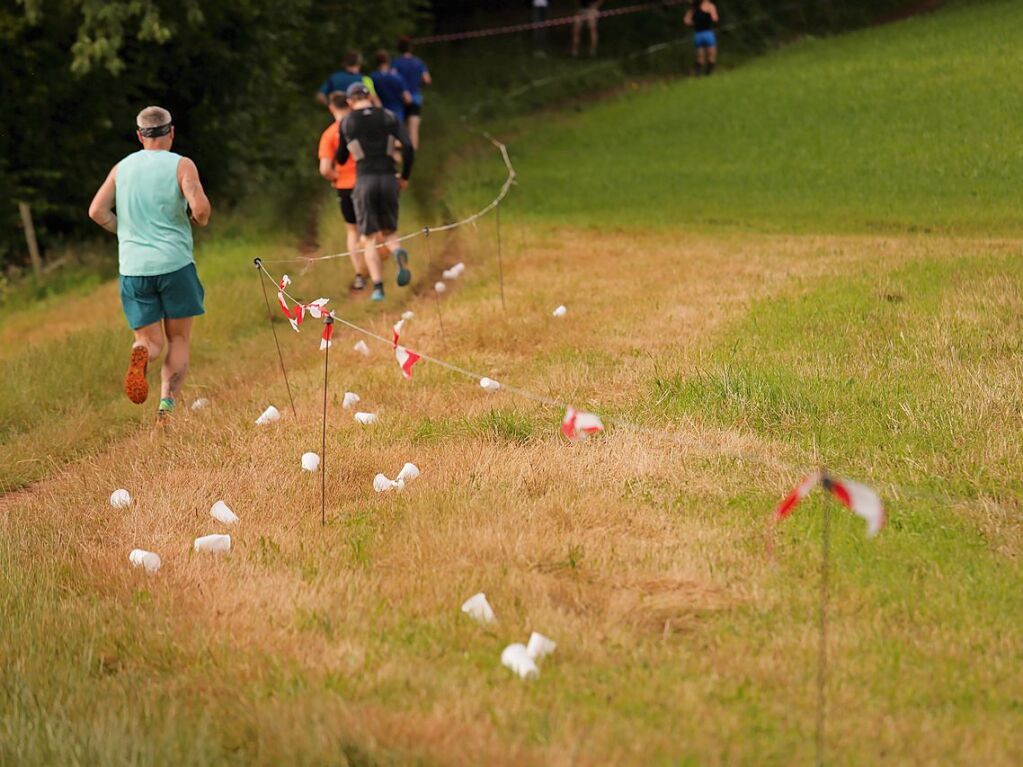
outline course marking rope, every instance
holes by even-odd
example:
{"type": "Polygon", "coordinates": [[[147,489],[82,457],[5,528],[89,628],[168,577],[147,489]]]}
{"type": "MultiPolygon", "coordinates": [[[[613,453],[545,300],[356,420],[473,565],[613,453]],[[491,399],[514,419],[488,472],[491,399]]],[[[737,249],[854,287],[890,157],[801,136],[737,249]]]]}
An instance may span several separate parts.
{"type": "MultiPolygon", "coordinates": [[[[577,14],[538,22],[530,22],[461,32],[441,34],[414,38],[412,42],[419,46],[443,42],[449,42],[490,37],[569,25],[576,23],[577,14]]],[[[658,2],[651,2],[601,11],[597,13],[598,18],[607,18],[627,15],[639,12],[671,8],[687,4],[690,0],[662,0],[658,2]]]]}

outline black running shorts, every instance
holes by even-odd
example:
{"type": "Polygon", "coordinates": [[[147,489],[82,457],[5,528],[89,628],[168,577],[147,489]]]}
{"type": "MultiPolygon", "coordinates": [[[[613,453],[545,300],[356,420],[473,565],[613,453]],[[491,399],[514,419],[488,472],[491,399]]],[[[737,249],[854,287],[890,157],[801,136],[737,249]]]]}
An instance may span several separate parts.
{"type": "Polygon", "coordinates": [[[359,234],[371,235],[381,231],[392,232],[397,230],[399,213],[399,184],[396,176],[388,174],[359,174],[353,193],[353,199],[359,234]]]}
{"type": "Polygon", "coordinates": [[[357,221],[353,200],[352,189],[336,189],[341,213],[345,222],[354,225],[357,221]]]}
{"type": "Polygon", "coordinates": [[[412,102],[404,105],[405,118],[416,116],[421,116],[422,105],[418,103],[412,102]]]}

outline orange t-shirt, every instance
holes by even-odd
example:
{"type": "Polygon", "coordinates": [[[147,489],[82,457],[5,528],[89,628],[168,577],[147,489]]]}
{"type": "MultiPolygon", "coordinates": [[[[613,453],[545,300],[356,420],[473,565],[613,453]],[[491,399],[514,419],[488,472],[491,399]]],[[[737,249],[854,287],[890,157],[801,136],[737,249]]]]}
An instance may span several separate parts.
{"type": "MultiPolygon", "coordinates": [[[[339,145],[339,123],[333,122],[322,134],[319,142],[318,159],[335,158],[339,145]]],[[[337,173],[337,177],[334,183],[336,189],[353,189],[356,182],[356,165],[354,156],[349,156],[348,160],[344,165],[338,166],[335,162],[333,168],[337,173]]]]}

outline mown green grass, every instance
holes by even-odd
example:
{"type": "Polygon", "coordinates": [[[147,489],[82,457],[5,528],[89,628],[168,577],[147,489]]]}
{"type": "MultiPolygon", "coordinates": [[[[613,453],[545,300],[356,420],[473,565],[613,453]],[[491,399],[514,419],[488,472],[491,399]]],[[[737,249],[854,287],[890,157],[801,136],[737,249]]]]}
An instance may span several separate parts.
{"type": "MultiPolygon", "coordinates": [[[[1023,51],[1007,30],[1023,26],[1023,5],[1007,0],[987,2],[956,2],[942,12],[835,38],[802,41],[740,69],[713,78],[660,83],[572,116],[543,113],[519,121],[512,146],[522,185],[515,190],[523,210],[538,221],[589,227],[671,227],[679,225],[777,231],[936,231],[972,233],[1017,232],[1022,224],[1016,182],[1023,174],[1023,126],[1017,106],[1023,98],[1023,51]]],[[[472,185],[475,194],[493,183],[497,170],[472,185]]]]}

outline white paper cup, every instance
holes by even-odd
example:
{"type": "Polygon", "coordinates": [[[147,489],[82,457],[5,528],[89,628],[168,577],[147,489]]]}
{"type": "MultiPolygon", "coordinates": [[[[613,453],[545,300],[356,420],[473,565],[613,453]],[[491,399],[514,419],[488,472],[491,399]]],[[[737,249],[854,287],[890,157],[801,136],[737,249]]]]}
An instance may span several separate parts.
{"type": "Polygon", "coordinates": [[[315,472],[319,468],[320,462],[320,458],[318,454],[311,452],[305,452],[301,458],[301,466],[304,471],[311,472],[315,472]]]}
{"type": "Polygon", "coordinates": [[[140,549],[135,549],[130,552],[129,559],[130,563],[136,567],[143,567],[147,573],[154,573],[158,571],[162,564],[161,559],[158,554],[140,549]]]}
{"type": "Polygon", "coordinates": [[[110,504],[115,508],[125,508],[130,505],[131,501],[130,493],[125,489],[117,489],[110,495],[110,504]]]}
{"type": "Polygon", "coordinates": [[[231,536],[224,534],[213,534],[194,539],[194,549],[196,552],[217,553],[229,552],[231,545],[231,536]]]}
{"type": "Polygon", "coordinates": [[[223,500],[219,500],[210,508],[210,513],[213,518],[222,523],[228,525],[232,525],[239,522],[239,518],[227,505],[223,500]]]}
{"type": "Polygon", "coordinates": [[[519,643],[515,643],[505,648],[501,656],[501,661],[503,665],[511,670],[521,678],[526,680],[535,679],[539,677],[539,671],[534,661],[529,655],[525,646],[519,643]]]}
{"type": "Polygon", "coordinates": [[[275,406],[271,405],[258,417],[255,423],[258,425],[266,425],[278,421],[281,417],[280,411],[275,406]]]}
{"type": "Polygon", "coordinates": [[[462,612],[474,620],[484,624],[493,623],[496,619],[494,612],[484,593],[481,592],[474,595],[465,601],[461,607],[462,612]]]}
{"type": "Polygon", "coordinates": [[[542,658],[552,653],[556,648],[556,643],[549,638],[537,632],[532,632],[526,649],[528,654],[534,661],[542,658]]]}

